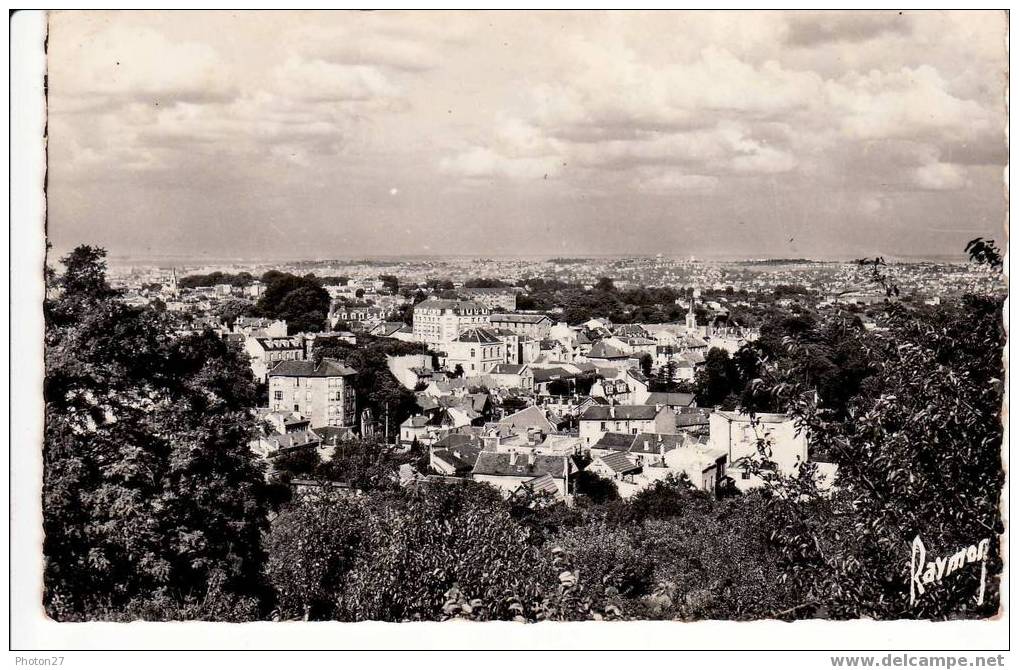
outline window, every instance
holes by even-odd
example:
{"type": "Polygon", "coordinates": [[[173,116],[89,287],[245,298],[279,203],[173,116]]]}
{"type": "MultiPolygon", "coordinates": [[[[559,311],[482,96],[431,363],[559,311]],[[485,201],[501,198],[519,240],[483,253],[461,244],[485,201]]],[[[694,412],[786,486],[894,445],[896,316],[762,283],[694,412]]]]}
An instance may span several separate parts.
{"type": "Polygon", "coordinates": [[[604,431],[606,430],[606,422],[602,421],[604,422],[601,422],[600,427],[601,430],[604,431]]]}
{"type": "Polygon", "coordinates": [[[293,409],[294,407],[294,411],[299,411],[300,409],[300,408],[299,404],[294,404],[293,409]]]}
{"type": "Polygon", "coordinates": [[[749,480],[750,478],[750,474],[748,471],[744,471],[741,475],[742,480],[749,480]]]}
{"type": "Polygon", "coordinates": [[[283,393],[281,390],[278,390],[274,391],[274,399],[277,400],[282,400],[283,398],[283,393]]]}

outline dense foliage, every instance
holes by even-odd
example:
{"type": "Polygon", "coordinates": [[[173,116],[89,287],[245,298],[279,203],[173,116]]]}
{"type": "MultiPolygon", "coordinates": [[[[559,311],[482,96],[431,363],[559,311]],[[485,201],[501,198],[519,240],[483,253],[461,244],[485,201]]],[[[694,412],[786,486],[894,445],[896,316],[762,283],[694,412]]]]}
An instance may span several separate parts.
{"type": "Polygon", "coordinates": [[[314,275],[299,276],[271,270],[263,275],[262,280],[266,285],[265,291],[256,304],[257,315],[283,320],[287,322],[289,333],[312,332],[320,332],[326,329],[326,320],[330,307],[330,298],[328,293],[314,275]]]}
{"type": "Polygon", "coordinates": [[[241,618],[255,616],[263,599],[261,534],[266,525],[262,470],[246,447],[254,425],[249,412],[255,396],[246,360],[211,333],[168,340],[160,314],[123,305],[105,282],[104,251],[81,246],[62,260],[67,270],[52,282],[61,294],[46,303],[46,356],[43,508],[45,537],[45,607],[56,620],[99,618],[241,618]]]}

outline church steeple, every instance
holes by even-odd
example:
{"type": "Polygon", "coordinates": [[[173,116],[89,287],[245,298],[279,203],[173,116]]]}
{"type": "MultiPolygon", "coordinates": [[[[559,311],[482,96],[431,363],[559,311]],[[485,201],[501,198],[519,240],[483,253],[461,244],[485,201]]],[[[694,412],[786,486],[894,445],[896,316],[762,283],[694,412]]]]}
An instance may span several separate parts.
{"type": "Polygon", "coordinates": [[[691,295],[690,303],[688,311],[686,315],[686,327],[688,331],[696,330],[697,326],[696,316],[694,310],[694,299],[691,295]]]}

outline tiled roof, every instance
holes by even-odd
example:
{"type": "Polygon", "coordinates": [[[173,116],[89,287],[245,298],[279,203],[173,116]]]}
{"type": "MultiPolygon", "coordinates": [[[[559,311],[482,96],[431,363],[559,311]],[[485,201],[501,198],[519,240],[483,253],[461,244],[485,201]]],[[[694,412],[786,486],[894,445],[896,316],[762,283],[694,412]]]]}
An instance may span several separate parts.
{"type": "Polygon", "coordinates": [[[527,369],[527,365],[523,364],[511,364],[503,363],[495,365],[490,372],[490,374],[509,374],[518,375],[527,369]]]}
{"type": "Polygon", "coordinates": [[[299,349],[304,348],[300,338],[280,337],[258,337],[254,340],[264,349],[268,350],[299,349]]]}
{"type": "Polygon", "coordinates": [[[640,469],[624,452],[612,452],[596,457],[615,472],[620,473],[631,472],[640,469]]]}
{"type": "Polygon", "coordinates": [[[604,359],[623,358],[629,357],[629,355],[609,345],[602,341],[597,341],[591,348],[587,356],[589,358],[600,358],[604,359]]]}
{"type": "Polygon", "coordinates": [[[630,453],[652,454],[657,454],[661,452],[663,447],[666,452],[684,446],[686,438],[682,435],[641,433],[633,437],[630,449],[630,453]]]}
{"type": "Polygon", "coordinates": [[[320,444],[320,437],[314,432],[310,430],[303,430],[284,433],[277,433],[264,438],[278,450],[283,451],[300,447],[320,444]]]}
{"type": "Polygon", "coordinates": [[[548,419],[542,409],[536,406],[531,406],[526,408],[505,417],[498,422],[502,425],[511,426],[515,428],[535,428],[547,432],[553,431],[555,427],[548,419]]]}
{"type": "Polygon", "coordinates": [[[579,420],[586,421],[633,420],[653,420],[658,413],[658,408],[652,405],[617,405],[615,406],[594,406],[587,408],[582,414],[579,420]]]}
{"type": "Polygon", "coordinates": [[[490,315],[490,320],[494,323],[499,322],[516,323],[537,324],[543,321],[552,321],[547,315],[520,314],[494,313],[490,315]]]}
{"type": "Polygon", "coordinates": [[[477,475],[502,476],[534,478],[546,474],[556,478],[562,478],[566,467],[569,467],[567,457],[547,455],[533,455],[533,463],[527,454],[521,453],[513,454],[501,452],[487,452],[481,451],[473,469],[473,474],[477,475]]]}
{"type": "Polygon", "coordinates": [[[628,451],[633,443],[634,435],[626,433],[606,432],[601,437],[596,443],[592,445],[591,449],[622,451],[628,451]]]}
{"type": "Polygon", "coordinates": [[[487,311],[487,307],[481,303],[471,300],[453,300],[445,299],[429,298],[415,305],[414,309],[438,309],[442,310],[449,309],[457,311],[467,309],[478,311],[487,311]]]}
{"type": "Polygon", "coordinates": [[[695,396],[691,393],[667,392],[650,392],[644,404],[653,405],[660,404],[670,406],[690,407],[694,402],[695,396]]]}
{"type": "Polygon", "coordinates": [[[542,493],[557,494],[558,490],[553,477],[548,474],[543,474],[531,480],[522,483],[521,487],[525,488],[534,493],[542,493]]]}
{"type": "Polygon", "coordinates": [[[357,371],[334,359],[324,358],[318,365],[313,361],[281,361],[269,371],[269,376],[314,377],[332,377],[356,375],[357,371]]]}
{"type": "Polygon", "coordinates": [[[455,341],[468,343],[491,344],[499,343],[500,341],[496,335],[487,329],[483,328],[469,328],[460,333],[455,341]]]}
{"type": "Polygon", "coordinates": [[[552,368],[534,368],[533,373],[535,383],[542,383],[558,379],[570,379],[576,377],[565,369],[558,367],[552,368]]]}

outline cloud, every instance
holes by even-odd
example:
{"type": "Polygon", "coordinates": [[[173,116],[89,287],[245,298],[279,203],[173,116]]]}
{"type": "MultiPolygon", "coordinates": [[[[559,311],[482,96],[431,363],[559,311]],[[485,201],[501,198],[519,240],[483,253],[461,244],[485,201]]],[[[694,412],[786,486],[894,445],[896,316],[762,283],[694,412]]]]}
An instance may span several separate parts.
{"type": "Polygon", "coordinates": [[[307,61],[292,57],[271,72],[270,77],[273,81],[273,92],[283,97],[313,102],[350,102],[391,101],[399,97],[399,89],[379,68],[368,65],[351,65],[330,63],[322,60],[307,61]]]}
{"type": "MultiPolygon", "coordinates": [[[[52,88],[54,101],[62,111],[86,110],[125,101],[160,102],[165,105],[181,102],[202,102],[228,99],[237,94],[237,86],[228,76],[228,68],[218,52],[210,46],[199,42],[170,40],[154,29],[113,24],[75,40],[73,35],[65,36],[51,48],[48,64],[51,81],[59,82],[59,87],[52,88]]],[[[64,23],[58,22],[53,41],[61,35],[60,28],[64,23]]]]}
{"type": "Polygon", "coordinates": [[[960,167],[952,164],[939,162],[923,166],[914,170],[912,174],[914,183],[922,189],[926,190],[941,191],[957,190],[964,188],[969,184],[964,172],[960,167]]]}
{"type": "Polygon", "coordinates": [[[444,172],[471,179],[499,177],[505,177],[513,179],[540,179],[557,176],[563,170],[562,162],[555,157],[508,157],[485,147],[474,147],[440,160],[440,169],[444,172]]]}
{"type": "Polygon", "coordinates": [[[647,171],[636,179],[634,185],[637,189],[643,191],[669,194],[671,193],[697,191],[702,192],[710,192],[718,189],[720,182],[719,177],[694,174],[688,174],[672,170],[647,171]]]}
{"type": "Polygon", "coordinates": [[[808,47],[831,42],[845,42],[857,44],[888,35],[908,35],[912,28],[910,18],[901,12],[832,12],[826,11],[804,15],[794,15],[789,22],[787,41],[791,46],[808,47]]]}

